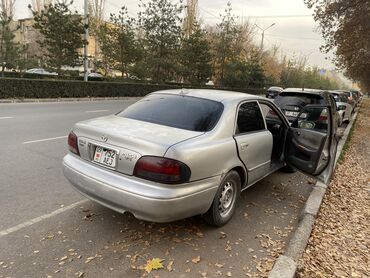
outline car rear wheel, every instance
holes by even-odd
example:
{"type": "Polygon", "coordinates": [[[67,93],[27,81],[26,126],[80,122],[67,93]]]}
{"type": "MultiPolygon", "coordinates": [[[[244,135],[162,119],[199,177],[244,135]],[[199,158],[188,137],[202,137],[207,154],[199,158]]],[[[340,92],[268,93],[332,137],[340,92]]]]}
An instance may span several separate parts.
{"type": "Polygon", "coordinates": [[[228,222],[232,217],[235,211],[237,203],[240,193],[241,183],[239,175],[236,171],[230,171],[224,178],[222,181],[211,206],[209,210],[204,214],[204,218],[207,223],[214,226],[222,226],[228,222]]]}

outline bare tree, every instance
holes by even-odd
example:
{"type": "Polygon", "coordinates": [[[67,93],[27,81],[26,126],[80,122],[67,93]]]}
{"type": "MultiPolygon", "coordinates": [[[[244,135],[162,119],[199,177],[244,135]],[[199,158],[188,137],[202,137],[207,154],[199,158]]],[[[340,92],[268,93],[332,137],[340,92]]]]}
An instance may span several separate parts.
{"type": "Polygon", "coordinates": [[[251,24],[249,20],[244,20],[244,19],[239,22],[238,25],[239,32],[238,33],[238,37],[235,44],[235,52],[239,54],[241,59],[248,59],[253,51],[255,50],[254,38],[255,26],[251,24]]]}
{"type": "Polygon", "coordinates": [[[1,11],[2,15],[7,17],[8,18],[13,18],[14,14],[14,12],[15,4],[16,0],[1,0],[0,13],[1,11]]]}
{"type": "Polygon", "coordinates": [[[54,1],[52,0],[33,0],[33,10],[37,12],[41,12],[43,9],[51,4],[53,4],[54,1]]]}
{"type": "Polygon", "coordinates": [[[90,0],[89,5],[90,15],[90,31],[92,35],[94,38],[94,68],[96,71],[98,61],[100,57],[101,52],[101,48],[98,36],[99,35],[99,31],[102,26],[102,24],[104,20],[105,0],[90,0]]]}

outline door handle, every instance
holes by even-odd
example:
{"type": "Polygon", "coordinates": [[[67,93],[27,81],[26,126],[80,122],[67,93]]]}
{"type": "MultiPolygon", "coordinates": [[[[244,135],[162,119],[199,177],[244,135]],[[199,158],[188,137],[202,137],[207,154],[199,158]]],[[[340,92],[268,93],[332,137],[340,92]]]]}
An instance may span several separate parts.
{"type": "Polygon", "coordinates": [[[248,143],[244,143],[240,144],[240,146],[241,150],[245,150],[249,145],[248,143]]]}

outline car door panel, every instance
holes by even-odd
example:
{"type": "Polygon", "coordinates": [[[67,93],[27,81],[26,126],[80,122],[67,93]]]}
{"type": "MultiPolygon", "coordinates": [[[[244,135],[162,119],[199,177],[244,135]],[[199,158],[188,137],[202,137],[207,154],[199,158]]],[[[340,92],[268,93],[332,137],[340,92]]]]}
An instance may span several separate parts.
{"type": "Polygon", "coordinates": [[[336,108],[331,106],[321,106],[307,105],[302,110],[295,121],[292,124],[288,131],[286,139],[285,156],[285,160],[287,164],[307,174],[315,177],[324,183],[328,183],[333,173],[337,146],[337,138],[335,137],[337,125],[335,124],[336,118],[336,108]]]}
{"type": "Polygon", "coordinates": [[[247,169],[248,175],[248,179],[247,184],[250,185],[267,174],[270,167],[273,142],[272,134],[266,129],[266,125],[259,105],[256,100],[242,102],[238,107],[236,118],[234,137],[239,157],[247,169]]]}
{"type": "Polygon", "coordinates": [[[247,169],[248,173],[248,185],[254,182],[268,173],[270,167],[273,142],[272,134],[267,130],[262,130],[264,131],[253,132],[246,134],[235,136],[235,139],[240,159],[242,160],[247,169]]]}
{"type": "Polygon", "coordinates": [[[322,155],[327,141],[327,134],[311,130],[306,130],[298,128],[290,128],[288,132],[286,148],[286,161],[288,164],[292,164],[298,169],[308,174],[314,175],[321,171],[326,165],[328,161],[328,155],[322,155]]]}

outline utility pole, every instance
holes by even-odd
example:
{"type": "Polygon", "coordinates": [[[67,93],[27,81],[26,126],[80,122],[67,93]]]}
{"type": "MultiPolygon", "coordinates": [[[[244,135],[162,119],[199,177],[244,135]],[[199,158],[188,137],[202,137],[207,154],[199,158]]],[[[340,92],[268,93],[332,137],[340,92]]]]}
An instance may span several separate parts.
{"type": "Polygon", "coordinates": [[[89,19],[88,21],[89,13],[88,0],[84,0],[84,42],[83,57],[84,75],[84,81],[87,82],[88,80],[88,42],[89,36],[88,29],[89,19]]]}
{"type": "Polygon", "coordinates": [[[184,31],[186,38],[189,38],[192,33],[194,29],[194,23],[196,23],[198,14],[198,0],[187,0],[187,3],[185,12],[185,16],[183,26],[184,31]]]}
{"type": "Polygon", "coordinates": [[[268,29],[275,25],[275,23],[272,24],[266,28],[264,29],[263,29],[256,24],[254,25],[262,31],[261,39],[260,48],[260,58],[262,59],[263,48],[264,38],[264,32],[268,29]]]}

